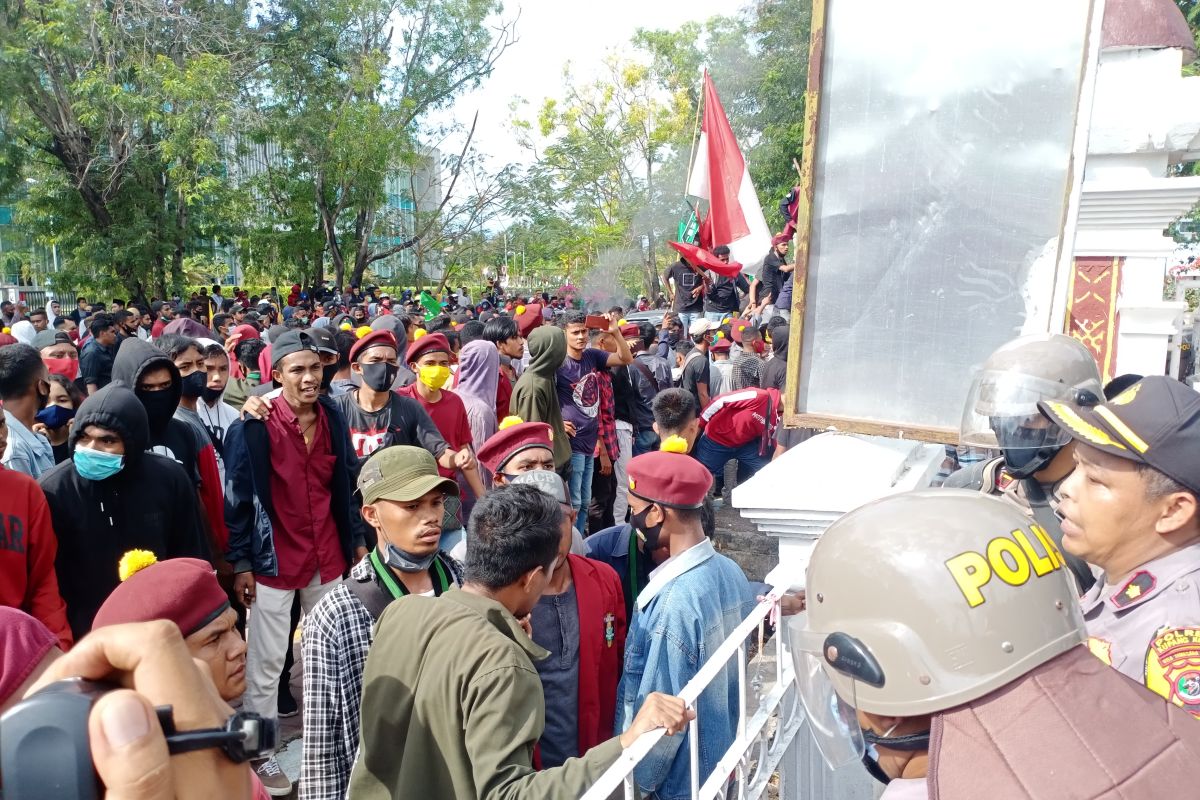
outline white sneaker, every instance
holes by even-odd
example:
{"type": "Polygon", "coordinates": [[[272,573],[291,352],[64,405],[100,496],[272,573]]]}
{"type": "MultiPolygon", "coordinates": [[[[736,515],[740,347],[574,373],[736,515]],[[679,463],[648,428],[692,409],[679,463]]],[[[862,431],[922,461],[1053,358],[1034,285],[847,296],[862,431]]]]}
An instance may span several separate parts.
{"type": "Polygon", "coordinates": [[[271,758],[253,763],[255,772],[269,795],[273,797],[284,797],[290,794],[293,788],[292,783],[283,771],[275,758],[271,758]]]}

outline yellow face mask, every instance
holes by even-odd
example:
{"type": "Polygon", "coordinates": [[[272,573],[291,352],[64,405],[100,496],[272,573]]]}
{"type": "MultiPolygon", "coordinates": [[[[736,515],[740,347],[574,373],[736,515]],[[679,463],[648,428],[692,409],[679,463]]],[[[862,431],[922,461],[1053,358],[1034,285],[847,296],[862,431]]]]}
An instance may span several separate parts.
{"type": "Polygon", "coordinates": [[[449,367],[440,365],[423,365],[419,367],[418,377],[421,382],[430,388],[435,390],[439,390],[446,384],[450,377],[451,373],[449,367]]]}

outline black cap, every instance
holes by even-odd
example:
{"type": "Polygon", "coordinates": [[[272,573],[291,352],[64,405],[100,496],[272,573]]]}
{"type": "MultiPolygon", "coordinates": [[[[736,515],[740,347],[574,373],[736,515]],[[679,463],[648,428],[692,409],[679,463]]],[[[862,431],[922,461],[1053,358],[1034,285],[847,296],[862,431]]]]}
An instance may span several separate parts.
{"type": "Polygon", "coordinates": [[[338,353],[333,330],[327,326],[305,329],[305,333],[309,335],[319,351],[336,354],[338,353]]]}
{"type": "Polygon", "coordinates": [[[1200,495],[1200,393],[1172,378],[1165,376],[1147,376],[1105,404],[1090,407],[1047,401],[1037,404],[1042,413],[1068,432],[1077,440],[1113,455],[1148,465],[1200,495]]]}
{"type": "Polygon", "coordinates": [[[52,330],[48,329],[37,333],[32,340],[31,344],[35,349],[39,350],[59,344],[70,344],[74,346],[74,343],[66,332],[59,330],[52,330]]]}
{"type": "Polygon", "coordinates": [[[299,330],[294,329],[286,331],[273,341],[271,351],[272,367],[276,366],[286,356],[298,352],[309,351],[317,353],[318,348],[309,330],[299,330]]]}

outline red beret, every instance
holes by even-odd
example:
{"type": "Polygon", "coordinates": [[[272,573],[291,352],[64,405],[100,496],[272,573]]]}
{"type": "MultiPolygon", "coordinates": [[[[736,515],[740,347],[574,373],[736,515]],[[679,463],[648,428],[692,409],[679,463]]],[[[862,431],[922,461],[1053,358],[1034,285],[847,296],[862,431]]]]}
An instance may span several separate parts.
{"type": "Polygon", "coordinates": [[[54,634],[40,621],[18,609],[0,606],[0,705],[4,704],[22,685],[58,641],[54,634]]]}
{"type": "Polygon", "coordinates": [[[553,450],[553,433],[550,425],[542,422],[522,422],[500,431],[489,438],[479,450],[477,459],[494,475],[512,456],[523,450],[533,447],[541,447],[553,450]]]}
{"type": "Polygon", "coordinates": [[[686,455],[660,451],[655,451],[640,455],[630,460],[627,466],[628,488],[631,493],[646,500],[673,507],[693,509],[701,507],[713,481],[712,475],[698,460],[686,455]]]}
{"type": "Polygon", "coordinates": [[[240,336],[239,341],[256,340],[261,339],[259,332],[254,326],[247,324],[242,324],[235,327],[231,332],[240,336]]]}
{"type": "Polygon", "coordinates": [[[440,351],[450,353],[451,349],[448,341],[442,333],[431,333],[423,336],[415,341],[409,346],[406,356],[406,363],[416,362],[424,353],[440,351]]]}
{"type": "Polygon", "coordinates": [[[731,336],[734,342],[741,344],[743,340],[743,333],[746,329],[753,328],[757,330],[751,321],[745,320],[735,320],[731,324],[731,336]]]}
{"type": "Polygon", "coordinates": [[[633,323],[628,323],[619,327],[622,337],[627,339],[632,338],[636,338],[640,336],[640,329],[638,325],[633,323]]]}
{"type": "Polygon", "coordinates": [[[109,595],[96,614],[92,628],[125,623],[165,619],[175,622],[185,638],[213,621],[229,607],[229,600],[217,581],[213,568],[208,562],[191,558],[176,558],[153,563],[129,576],[109,595]]]}
{"type": "Polygon", "coordinates": [[[710,351],[719,352],[729,351],[731,348],[731,343],[729,339],[722,338],[710,346],[710,351]]]}
{"type": "Polygon", "coordinates": [[[792,236],[786,233],[780,233],[772,238],[772,244],[776,245],[784,243],[790,243],[792,236]]]}
{"type": "Polygon", "coordinates": [[[387,329],[375,330],[359,339],[352,347],[349,355],[351,363],[357,361],[359,354],[368,348],[379,345],[385,345],[391,347],[399,352],[396,337],[392,331],[387,329]]]}
{"type": "Polygon", "coordinates": [[[524,313],[516,314],[514,318],[520,333],[523,337],[527,337],[532,330],[540,326],[544,320],[542,312],[543,305],[535,303],[524,304],[524,313]]]}

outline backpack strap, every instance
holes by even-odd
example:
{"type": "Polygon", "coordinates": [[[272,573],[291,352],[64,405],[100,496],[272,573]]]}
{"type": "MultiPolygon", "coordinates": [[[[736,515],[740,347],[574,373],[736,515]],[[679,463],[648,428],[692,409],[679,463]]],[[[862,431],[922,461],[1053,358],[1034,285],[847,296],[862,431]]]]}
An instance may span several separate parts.
{"type": "Polygon", "coordinates": [[[358,580],[348,574],[342,581],[343,585],[361,602],[371,616],[372,620],[377,621],[384,610],[393,599],[387,591],[375,581],[370,579],[363,581],[358,580]]]}
{"type": "Polygon", "coordinates": [[[654,387],[656,394],[661,392],[662,388],[650,369],[641,361],[634,356],[633,366],[638,369],[645,379],[654,387]]]}

